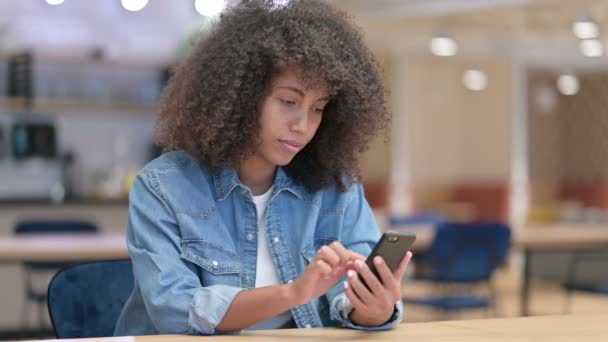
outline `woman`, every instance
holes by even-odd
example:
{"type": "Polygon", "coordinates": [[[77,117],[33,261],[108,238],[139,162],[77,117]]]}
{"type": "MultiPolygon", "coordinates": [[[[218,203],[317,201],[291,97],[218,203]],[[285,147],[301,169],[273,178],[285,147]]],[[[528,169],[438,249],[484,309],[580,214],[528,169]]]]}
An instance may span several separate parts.
{"type": "Polygon", "coordinates": [[[402,320],[401,281],[411,255],[407,256],[393,274],[379,257],[375,261],[382,277],[376,278],[362,261],[379,238],[379,229],[358,180],[357,158],[377,131],[386,127],[389,117],[385,107],[384,90],[375,59],[344,14],[319,1],[295,0],[281,6],[262,0],[245,2],[225,12],[211,32],[200,40],[186,61],[176,70],[161,98],[158,132],[160,142],[169,152],[148,164],[138,176],[131,192],[127,240],[135,277],[135,287],[116,325],[116,335],[163,334],[167,333],[208,334],[266,328],[340,326],[371,330],[388,329],[402,320]],[[360,273],[370,289],[358,279],[360,273]]]}

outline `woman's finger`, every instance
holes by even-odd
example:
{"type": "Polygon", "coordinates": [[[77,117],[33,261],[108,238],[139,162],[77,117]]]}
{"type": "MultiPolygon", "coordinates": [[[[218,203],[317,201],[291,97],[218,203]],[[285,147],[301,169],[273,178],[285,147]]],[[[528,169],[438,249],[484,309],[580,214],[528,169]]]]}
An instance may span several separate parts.
{"type": "Polygon", "coordinates": [[[366,305],[374,302],[374,296],[366,286],[359,278],[358,273],[350,269],[347,273],[348,278],[348,282],[350,286],[354,292],[361,300],[366,305]]]}
{"type": "Polygon", "coordinates": [[[332,272],[332,268],[328,263],[323,260],[318,260],[316,261],[314,265],[315,265],[322,278],[326,279],[330,277],[332,272]]]}
{"type": "Polygon", "coordinates": [[[402,280],[411,259],[413,255],[410,251],[408,251],[395,272],[394,273],[394,277],[399,280],[400,283],[402,280]]]}
{"type": "Polygon", "coordinates": [[[365,309],[365,305],[361,300],[354,292],[352,288],[349,284],[348,280],[347,280],[343,282],[344,286],[344,292],[346,296],[355,310],[363,310],[365,309]]]}
{"type": "Polygon", "coordinates": [[[340,258],[340,264],[345,264],[349,261],[351,260],[351,256],[348,250],[338,241],[334,241],[334,242],[329,245],[329,246],[340,258]]]}
{"type": "Polygon", "coordinates": [[[401,293],[400,284],[399,280],[396,280],[393,274],[382,258],[382,257],[376,256],[373,260],[375,267],[378,272],[383,285],[391,294],[401,293]]]}
{"type": "Polygon", "coordinates": [[[339,265],[340,263],[340,258],[338,254],[331,248],[328,246],[322,246],[319,250],[317,257],[320,258],[326,262],[331,266],[334,267],[339,265]]]}
{"type": "Polygon", "coordinates": [[[386,290],[384,286],[377,277],[371,270],[364,262],[360,260],[355,260],[355,267],[357,271],[361,276],[365,282],[370,291],[375,295],[382,295],[386,290]]]}
{"type": "Polygon", "coordinates": [[[353,260],[360,260],[365,261],[367,257],[357,252],[350,250],[349,249],[350,258],[353,260]]]}

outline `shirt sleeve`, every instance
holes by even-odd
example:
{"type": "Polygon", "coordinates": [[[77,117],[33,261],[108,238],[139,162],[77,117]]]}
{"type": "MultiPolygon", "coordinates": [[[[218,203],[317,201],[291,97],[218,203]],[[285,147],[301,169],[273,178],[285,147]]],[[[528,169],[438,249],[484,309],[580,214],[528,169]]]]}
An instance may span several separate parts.
{"type": "Polygon", "coordinates": [[[202,286],[195,266],[180,258],[181,242],[180,231],[172,210],[163,197],[159,184],[151,171],[143,171],[136,179],[130,194],[129,220],[127,230],[127,243],[133,266],[135,280],[140,289],[147,312],[156,329],[159,334],[215,334],[215,328],[222,320],[235,297],[243,288],[222,285],[202,286]]]}
{"type": "MultiPolygon", "coordinates": [[[[372,210],[365,198],[363,188],[360,184],[356,184],[349,189],[346,195],[348,196],[345,208],[341,239],[342,243],[346,248],[367,256],[371,253],[373,247],[380,237],[380,230],[372,210]]],[[[400,323],[403,317],[403,303],[401,300],[395,304],[395,310],[393,315],[389,321],[384,325],[372,327],[362,326],[356,324],[350,320],[349,316],[353,308],[350,302],[344,293],[343,288],[343,279],[331,290],[326,294],[330,307],[330,315],[332,320],[336,321],[342,326],[356,329],[367,330],[384,330],[389,329],[400,323]]]]}

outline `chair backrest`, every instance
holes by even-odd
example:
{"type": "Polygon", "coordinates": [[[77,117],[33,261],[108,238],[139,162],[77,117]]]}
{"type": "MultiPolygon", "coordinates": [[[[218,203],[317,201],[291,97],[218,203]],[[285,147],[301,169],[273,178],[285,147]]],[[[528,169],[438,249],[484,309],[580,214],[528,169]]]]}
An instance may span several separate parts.
{"type": "MultiPolygon", "coordinates": [[[[94,223],[83,220],[66,220],[44,219],[36,219],[34,220],[25,220],[17,223],[14,230],[15,235],[34,234],[52,234],[75,233],[98,233],[99,231],[98,226],[94,223]]],[[[66,267],[70,264],[65,263],[51,262],[27,262],[23,264],[27,267],[25,268],[42,270],[57,269],[66,267]]]]}
{"type": "Polygon", "coordinates": [[[18,222],[14,229],[15,234],[51,233],[94,233],[98,232],[98,227],[93,223],[87,221],[75,220],[28,220],[24,221],[18,222]]]}
{"type": "Polygon", "coordinates": [[[81,264],[72,266],[58,272],[51,281],[48,290],[48,306],[51,319],[57,338],[105,337],[113,335],[115,324],[124,305],[133,289],[133,280],[132,265],[130,260],[116,260],[81,264]]]}
{"type": "Polygon", "coordinates": [[[435,281],[448,282],[476,282],[489,280],[494,270],[503,262],[511,243],[511,230],[505,225],[498,223],[451,223],[447,222],[439,225],[433,242],[429,251],[428,258],[430,265],[430,278],[435,281]]]}

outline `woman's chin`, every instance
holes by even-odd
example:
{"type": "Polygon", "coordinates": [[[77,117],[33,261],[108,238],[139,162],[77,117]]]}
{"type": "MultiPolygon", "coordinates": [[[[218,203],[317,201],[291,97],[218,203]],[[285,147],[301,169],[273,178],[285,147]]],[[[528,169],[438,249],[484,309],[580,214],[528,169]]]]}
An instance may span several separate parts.
{"type": "Polygon", "coordinates": [[[293,159],[294,158],[291,158],[287,160],[282,160],[279,162],[277,164],[278,167],[283,167],[289,164],[293,159]]]}
{"type": "Polygon", "coordinates": [[[293,155],[289,157],[283,156],[275,158],[274,163],[276,165],[279,167],[282,167],[287,165],[292,161],[295,156],[293,155]]]}

